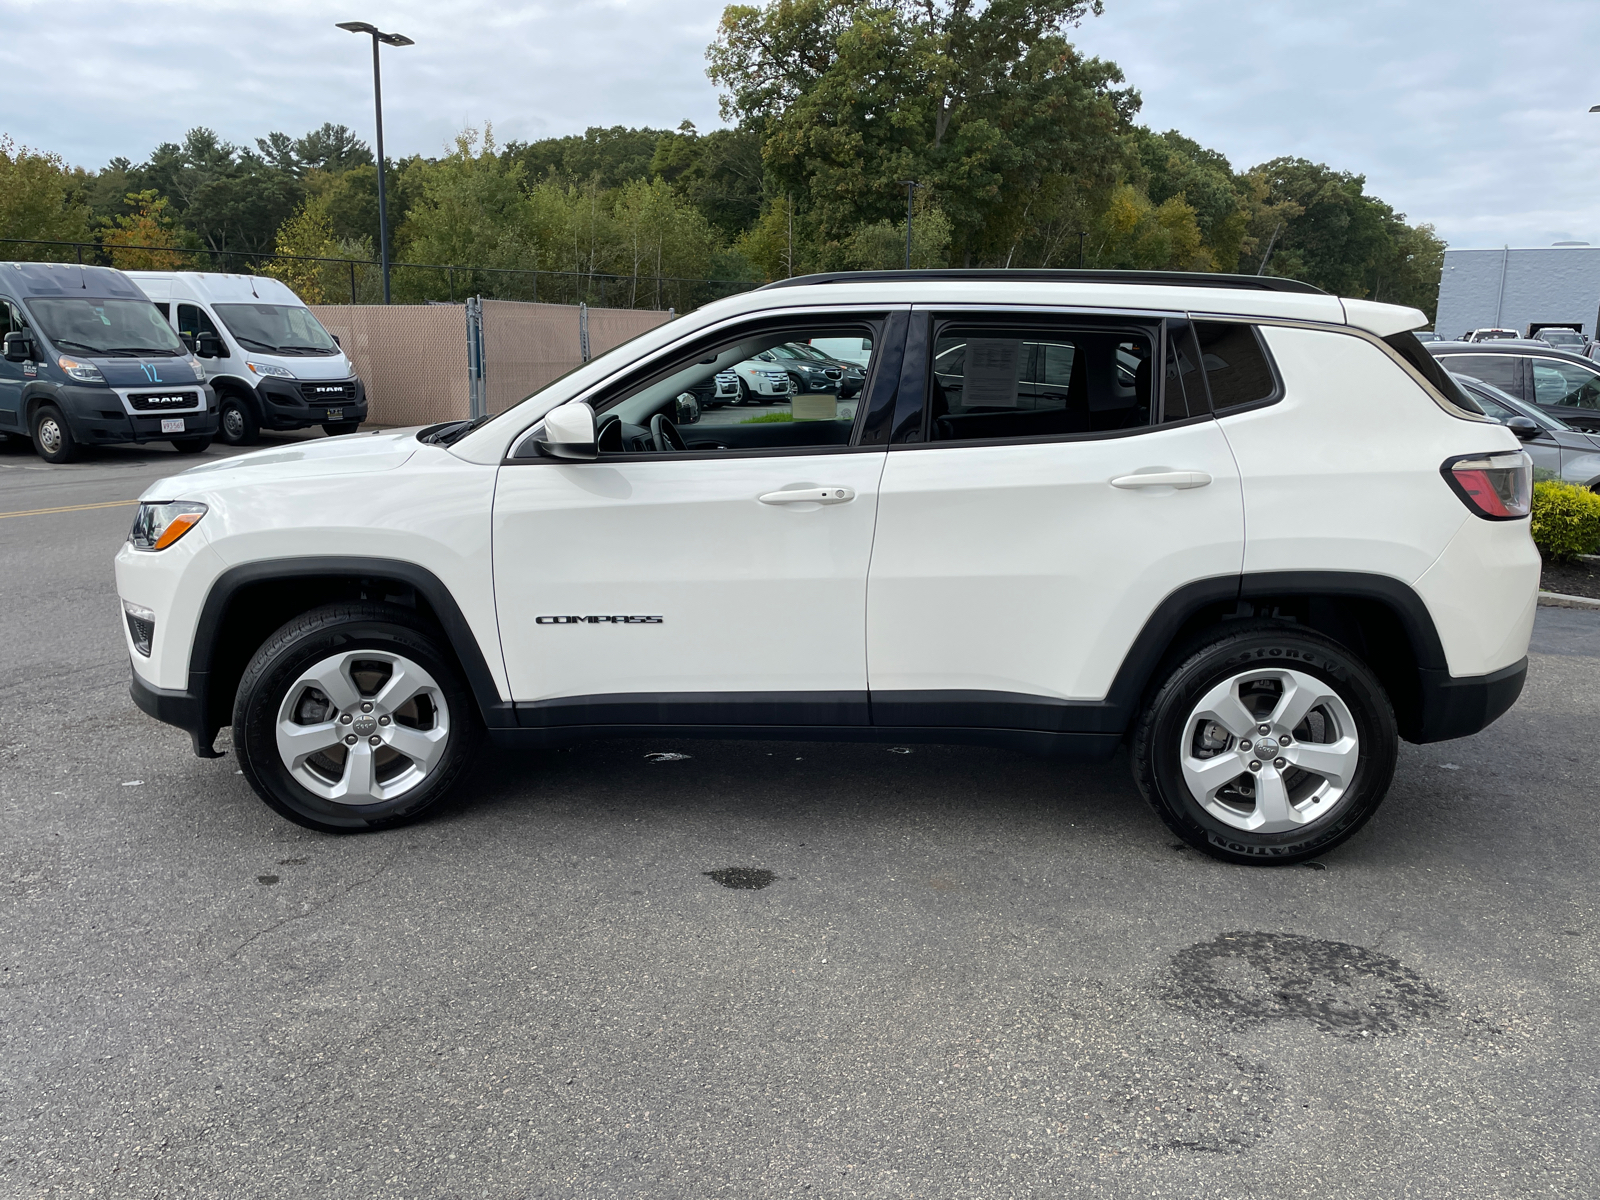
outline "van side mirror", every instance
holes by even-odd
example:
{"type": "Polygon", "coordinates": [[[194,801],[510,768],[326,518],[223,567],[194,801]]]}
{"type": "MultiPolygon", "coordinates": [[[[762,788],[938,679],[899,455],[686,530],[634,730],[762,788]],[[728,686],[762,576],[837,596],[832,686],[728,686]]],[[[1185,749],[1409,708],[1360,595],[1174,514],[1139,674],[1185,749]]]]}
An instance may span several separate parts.
{"type": "Polygon", "coordinates": [[[195,352],[198,357],[205,358],[224,358],[230,356],[226,346],[218,334],[210,332],[201,332],[195,338],[195,352]]]}
{"type": "Polygon", "coordinates": [[[7,332],[3,340],[3,357],[6,362],[21,362],[30,361],[34,355],[33,341],[25,331],[7,332]]]}
{"type": "Polygon", "coordinates": [[[1539,437],[1543,431],[1539,425],[1532,419],[1524,416],[1514,416],[1506,420],[1505,424],[1520,440],[1525,442],[1533,440],[1539,437]]]}
{"type": "Polygon", "coordinates": [[[591,461],[599,457],[596,442],[596,423],[594,411],[587,403],[579,402],[559,406],[545,416],[543,433],[534,438],[537,451],[544,456],[567,461],[591,461]]]}

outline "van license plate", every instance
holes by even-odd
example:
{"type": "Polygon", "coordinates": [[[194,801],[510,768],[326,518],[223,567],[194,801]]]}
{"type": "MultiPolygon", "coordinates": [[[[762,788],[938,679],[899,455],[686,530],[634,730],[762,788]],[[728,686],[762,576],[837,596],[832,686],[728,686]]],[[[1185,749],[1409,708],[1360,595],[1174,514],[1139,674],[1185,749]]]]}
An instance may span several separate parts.
{"type": "Polygon", "coordinates": [[[344,414],[343,409],[326,409],[326,420],[333,421],[343,420],[344,414]]]}
{"type": "Polygon", "coordinates": [[[182,433],[185,429],[185,421],[181,418],[161,419],[161,432],[165,434],[172,433],[182,433]]]}

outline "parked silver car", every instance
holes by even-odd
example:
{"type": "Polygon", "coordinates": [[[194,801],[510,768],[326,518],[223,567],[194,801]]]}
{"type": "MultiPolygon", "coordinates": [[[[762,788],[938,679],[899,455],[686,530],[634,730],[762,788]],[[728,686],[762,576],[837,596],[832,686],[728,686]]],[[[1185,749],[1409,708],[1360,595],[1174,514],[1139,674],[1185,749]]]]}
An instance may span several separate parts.
{"type": "Polygon", "coordinates": [[[1600,436],[1578,430],[1536,406],[1528,404],[1481,380],[1457,373],[1455,378],[1488,416],[1511,429],[1523,443],[1534,464],[1535,480],[1557,478],[1593,489],[1600,489],[1600,436]]]}

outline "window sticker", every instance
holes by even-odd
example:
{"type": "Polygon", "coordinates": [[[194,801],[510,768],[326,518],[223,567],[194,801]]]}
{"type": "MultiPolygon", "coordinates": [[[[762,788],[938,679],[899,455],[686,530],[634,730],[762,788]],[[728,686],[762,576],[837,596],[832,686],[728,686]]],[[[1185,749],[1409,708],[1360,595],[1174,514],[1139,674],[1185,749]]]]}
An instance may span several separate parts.
{"type": "Polygon", "coordinates": [[[962,400],[963,407],[1018,408],[1018,382],[1022,343],[1014,339],[972,339],[966,347],[962,400]]]}

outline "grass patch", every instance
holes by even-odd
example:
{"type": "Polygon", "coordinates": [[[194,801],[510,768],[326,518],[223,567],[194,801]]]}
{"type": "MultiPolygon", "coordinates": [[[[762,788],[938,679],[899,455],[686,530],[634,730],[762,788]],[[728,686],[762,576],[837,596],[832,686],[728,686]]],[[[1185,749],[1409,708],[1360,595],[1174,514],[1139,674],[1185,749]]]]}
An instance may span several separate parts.
{"type": "Polygon", "coordinates": [[[793,422],[792,413],[784,412],[775,412],[741,420],[739,424],[776,423],[793,422]]]}

